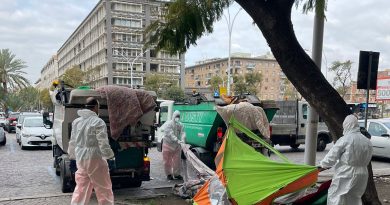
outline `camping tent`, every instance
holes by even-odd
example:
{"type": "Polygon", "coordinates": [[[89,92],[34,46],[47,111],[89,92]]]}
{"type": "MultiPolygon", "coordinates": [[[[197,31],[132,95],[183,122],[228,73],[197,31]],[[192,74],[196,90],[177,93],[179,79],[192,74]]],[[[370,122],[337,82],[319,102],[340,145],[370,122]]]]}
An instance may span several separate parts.
{"type": "Polygon", "coordinates": [[[201,205],[219,205],[232,204],[247,205],[251,204],[266,205],[271,204],[274,199],[280,196],[303,189],[312,185],[317,181],[318,173],[317,168],[313,166],[294,164],[272,147],[245,127],[232,116],[222,145],[215,159],[216,167],[216,175],[209,179],[194,197],[194,204],[201,205]],[[257,141],[265,146],[277,155],[282,161],[274,161],[257,152],[251,147],[239,139],[236,134],[236,129],[244,133],[249,137],[257,141]]]}

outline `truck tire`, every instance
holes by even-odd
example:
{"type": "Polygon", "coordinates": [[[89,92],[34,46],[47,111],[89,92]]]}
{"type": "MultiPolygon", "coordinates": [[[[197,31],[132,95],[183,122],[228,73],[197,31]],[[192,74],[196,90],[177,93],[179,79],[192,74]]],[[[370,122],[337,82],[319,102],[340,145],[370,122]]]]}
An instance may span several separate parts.
{"type": "Polygon", "coordinates": [[[128,178],[126,179],[121,182],[121,186],[125,187],[126,188],[134,188],[141,187],[142,183],[142,180],[140,179],[132,178],[128,178]]]}
{"type": "Polygon", "coordinates": [[[326,137],[325,137],[321,135],[321,136],[318,137],[317,142],[317,151],[320,151],[321,152],[325,150],[327,145],[327,142],[326,137]]]}
{"type": "Polygon", "coordinates": [[[57,163],[57,159],[55,158],[54,157],[53,163],[53,167],[55,170],[55,174],[58,176],[60,176],[60,171],[61,173],[60,168],[57,163]]]}
{"type": "Polygon", "coordinates": [[[299,148],[298,147],[301,145],[299,144],[290,144],[290,147],[295,150],[299,148]]]}
{"type": "Polygon", "coordinates": [[[62,159],[60,163],[60,177],[61,189],[63,193],[67,193],[71,192],[71,188],[69,184],[70,181],[68,177],[66,176],[68,171],[70,170],[66,169],[65,162],[66,159],[62,159]]]}

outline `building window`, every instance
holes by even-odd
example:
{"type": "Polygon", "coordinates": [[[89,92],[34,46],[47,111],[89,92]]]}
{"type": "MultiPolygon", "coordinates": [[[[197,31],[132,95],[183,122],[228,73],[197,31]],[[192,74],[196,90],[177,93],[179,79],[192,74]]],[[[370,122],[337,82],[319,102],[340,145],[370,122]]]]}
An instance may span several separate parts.
{"type": "Polygon", "coordinates": [[[162,51],[159,53],[160,55],[159,57],[163,59],[178,59],[178,55],[170,55],[170,53],[166,51],[162,51]]]}
{"type": "Polygon", "coordinates": [[[150,71],[153,72],[157,72],[158,68],[158,64],[152,64],[151,62],[150,67],[150,71]]]}
{"type": "Polygon", "coordinates": [[[131,12],[138,13],[142,13],[142,5],[140,4],[127,4],[119,3],[115,3],[112,5],[112,9],[118,11],[131,12]]]}
{"type": "Polygon", "coordinates": [[[142,22],[141,20],[131,19],[113,19],[113,23],[112,24],[116,26],[120,26],[132,28],[142,28],[142,22]]]}
{"type": "Polygon", "coordinates": [[[160,72],[169,73],[178,73],[178,66],[172,65],[160,65],[160,72]]]}
{"type": "Polygon", "coordinates": [[[140,34],[119,34],[117,33],[113,35],[113,39],[116,41],[132,42],[137,43],[141,43],[142,41],[142,35],[140,34]]]}

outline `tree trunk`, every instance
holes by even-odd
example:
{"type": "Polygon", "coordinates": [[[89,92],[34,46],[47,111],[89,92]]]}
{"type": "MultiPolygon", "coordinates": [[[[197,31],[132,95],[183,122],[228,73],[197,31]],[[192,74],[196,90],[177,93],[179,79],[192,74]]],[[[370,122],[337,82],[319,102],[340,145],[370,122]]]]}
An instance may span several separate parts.
{"type": "MultiPolygon", "coordinates": [[[[342,124],[345,117],[351,113],[345,102],[338,93],[328,82],[315,64],[301,46],[296,38],[291,20],[291,11],[295,0],[262,0],[256,1],[236,0],[248,13],[262,32],[273,53],[281,68],[287,77],[299,92],[319,114],[325,121],[330,130],[334,140],[342,136],[342,124]]],[[[364,199],[371,199],[369,200],[364,200],[364,204],[380,204],[376,191],[372,176],[372,168],[368,165],[370,176],[364,199]]]]}
{"type": "Polygon", "coordinates": [[[8,82],[4,81],[2,83],[4,94],[4,104],[3,108],[6,115],[7,117],[8,115],[8,108],[6,100],[8,97],[7,83],[8,82]]]}

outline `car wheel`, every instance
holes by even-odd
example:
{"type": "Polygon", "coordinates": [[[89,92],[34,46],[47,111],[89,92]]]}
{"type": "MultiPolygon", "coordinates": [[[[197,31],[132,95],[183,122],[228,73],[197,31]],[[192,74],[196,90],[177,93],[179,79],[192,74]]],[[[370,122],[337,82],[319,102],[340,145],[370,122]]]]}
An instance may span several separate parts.
{"type": "Polygon", "coordinates": [[[299,149],[297,148],[301,145],[299,144],[292,144],[289,146],[293,149],[299,149]]]}
{"type": "Polygon", "coordinates": [[[59,166],[58,166],[56,158],[54,158],[53,166],[55,170],[55,174],[58,176],[60,176],[60,171],[61,173],[60,168],[59,166]]]}
{"type": "Polygon", "coordinates": [[[318,136],[317,147],[317,151],[324,151],[326,149],[326,145],[327,145],[325,137],[321,136],[319,138],[318,136]]]}
{"type": "Polygon", "coordinates": [[[122,181],[121,186],[125,188],[134,188],[141,187],[142,183],[142,180],[141,179],[127,178],[127,179],[122,181]]]}
{"type": "Polygon", "coordinates": [[[4,141],[0,142],[0,145],[3,146],[6,144],[6,137],[4,137],[4,141]]]}

